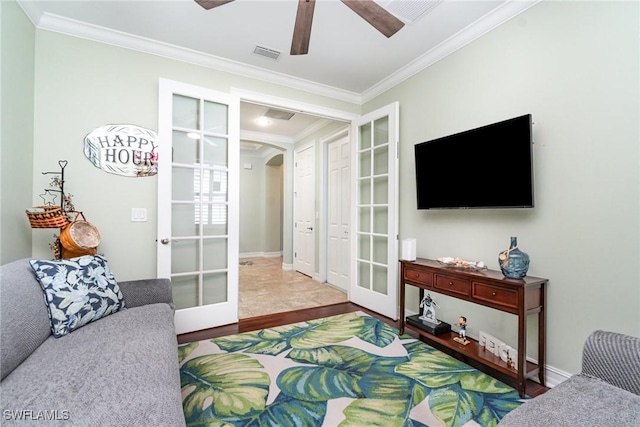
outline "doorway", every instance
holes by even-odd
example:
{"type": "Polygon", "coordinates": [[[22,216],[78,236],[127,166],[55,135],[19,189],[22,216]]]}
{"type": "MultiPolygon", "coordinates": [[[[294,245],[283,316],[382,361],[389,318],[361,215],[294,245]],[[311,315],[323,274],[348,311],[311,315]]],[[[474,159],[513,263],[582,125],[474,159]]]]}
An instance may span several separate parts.
{"type": "Polygon", "coordinates": [[[240,218],[239,317],[243,318],[313,307],[349,301],[345,290],[340,290],[325,284],[316,268],[318,258],[325,258],[327,254],[320,254],[317,234],[319,208],[315,193],[322,182],[316,171],[323,171],[316,165],[319,159],[317,155],[327,134],[334,134],[336,127],[346,129],[348,125],[342,121],[330,120],[317,115],[289,111],[252,102],[241,102],[240,218]],[[295,241],[296,225],[302,229],[296,216],[302,205],[307,213],[303,230],[309,230],[305,253],[297,252],[298,245],[295,241]],[[306,184],[302,190],[293,187],[305,182],[295,179],[297,162],[305,172],[306,184]],[[304,261],[306,269],[301,275],[295,259],[304,261]],[[303,203],[295,208],[296,192],[300,193],[303,203]],[[269,118],[269,123],[260,125],[257,121],[265,117],[269,118]]]}
{"type": "MultiPolygon", "coordinates": [[[[239,201],[240,140],[254,141],[261,140],[241,123],[240,103],[255,104],[279,114],[310,116],[318,123],[291,138],[264,137],[266,141],[284,151],[283,170],[282,270],[293,269],[293,217],[294,148],[310,145],[317,151],[321,145],[322,137],[350,125],[351,157],[351,193],[353,198],[350,224],[355,232],[350,241],[350,261],[349,300],[393,318],[397,318],[395,265],[397,260],[397,210],[397,183],[398,103],[393,103],[363,116],[280,98],[233,89],[227,94],[160,78],[159,139],[163,141],[160,159],[172,164],[159,168],[167,173],[158,174],[159,189],[186,187],[186,193],[170,197],[161,190],[158,196],[158,277],[171,277],[176,299],[196,295],[189,304],[176,311],[176,325],[184,325],[187,331],[238,321],[239,201]],[[195,254],[185,258],[199,263],[180,270],[175,255],[184,241],[195,240],[195,254]],[[190,154],[197,153],[196,161],[174,157],[173,142],[180,142],[190,154]],[[213,243],[226,243],[226,256],[203,255],[213,243]],[[183,105],[193,120],[185,124],[176,121],[175,106],[183,105]],[[191,224],[192,220],[197,232],[186,233],[175,225],[191,224]],[[227,154],[220,156],[219,164],[209,160],[217,150],[227,154]],[[192,280],[188,291],[178,289],[183,280],[192,280]],[[214,292],[209,292],[209,283],[220,284],[214,292]],[[179,219],[185,208],[187,213],[185,222],[179,219]],[[172,185],[172,180],[184,182],[183,186],[172,185]],[[286,112],[272,107],[285,105],[286,112]],[[219,298],[210,301],[208,294],[219,298]],[[201,310],[207,310],[207,315],[201,316],[201,310]],[[194,146],[190,139],[200,141],[194,146]],[[207,125],[212,116],[214,122],[207,125]]],[[[315,254],[308,257],[321,264],[327,249],[317,250],[324,239],[314,241],[315,254]]],[[[326,201],[314,199],[315,229],[326,201]]],[[[323,284],[326,268],[314,272],[314,279],[323,284]]],[[[327,237],[326,225],[318,234],[327,237]]]]}
{"type": "Polygon", "coordinates": [[[239,255],[241,259],[259,257],[278,258],[282,257],[284,209],[283,198],[283,175],[284,151],[273,147],[269,148],[261,154],[256,152],[254,142],[241,141],[240,168],[240,218],[239,255]]]}

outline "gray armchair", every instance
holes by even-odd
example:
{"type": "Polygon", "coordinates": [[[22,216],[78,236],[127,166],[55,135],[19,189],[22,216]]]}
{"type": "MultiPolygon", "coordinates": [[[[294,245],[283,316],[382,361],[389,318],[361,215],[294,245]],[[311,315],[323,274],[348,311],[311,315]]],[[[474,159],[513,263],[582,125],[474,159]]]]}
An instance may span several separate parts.
{"type": "Polygon", "coordinates": [[[612,332],[595,331],[587,339],[583,350],[582,371],[540,396],[526,401],[523,405],[506,415],[498,425],[506,427],[521,427],[608,426],[640,426],[640,338],[612,332]]]}

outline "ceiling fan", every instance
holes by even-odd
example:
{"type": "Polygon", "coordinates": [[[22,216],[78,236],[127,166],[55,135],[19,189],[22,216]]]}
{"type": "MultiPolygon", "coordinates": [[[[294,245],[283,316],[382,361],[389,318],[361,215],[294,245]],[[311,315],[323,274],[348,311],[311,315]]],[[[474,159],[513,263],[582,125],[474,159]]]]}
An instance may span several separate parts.
{"type": "MultiPolygon", "coordinates": [[[[400,30],[404,25],[404,23],[372,0],[340,0],[348,7],[388,38],[400,30]]],[[[308,53],[312,22],[315,4],[315,0],[299,0],[292,41],[290,55],[302,55],[308,53]]],[[[199,5],[208,10],[231,2],[235,0],[195,0],[199,5]]]]}

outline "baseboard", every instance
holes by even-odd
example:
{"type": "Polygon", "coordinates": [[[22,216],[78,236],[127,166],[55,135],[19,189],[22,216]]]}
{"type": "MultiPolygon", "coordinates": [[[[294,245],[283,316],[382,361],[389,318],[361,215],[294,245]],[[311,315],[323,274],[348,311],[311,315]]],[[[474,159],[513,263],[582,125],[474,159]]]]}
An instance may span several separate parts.
{"type": "Polygon", "coordinates": [[[239,258],[276,258],[281,257],[283,256],[282,252],[250,252],[246,253],[241,253],[239,254],[239,258]]]}
{"type": "Polygon", "coordinates": [[[262,256],[266,258],[275,258],[282,257],[283,255],[282,251],[278,251],[280,252],[264,252],[262,256]]]}
{"type": "Polygon", "coordinates": [[[286,271],[293,271],[294,269],[294,268],[293,264],[289,264],[283,263],[282,265],[282,269],[286,271]]]}
{"type": "Polygon", "coordinates": [[[239,254],[239,258],[255,258],[262,257],[262,252],[250,252],[248,253],[241,253],[239,254]]]}
{"type": "MultiPolygon", "coordinates": [[[[552,388],[570,378],[572,374],[561,370],[547,364],[545,367],[545,387],[552,388]]],[[[405,309],[405,316],[408,316],[418,314],[418,313],[405,309]]],[[[527,361],[537,364],[538,362],[537,360],[527,356],[527,361]]],[[[472,334],[468,334],[469,337],[478,341],[478,337],[472,334]]],[[[534,382],[539,382],[537,377],[533,377],[535,378],[531,378],[534,382]]]]}
{"type": "Polygon", "coordinates": [[[546,365],[545,378],[546,387],[552,388],[568,379],[573,375],[569,373],[548,365],[546,365]]]}

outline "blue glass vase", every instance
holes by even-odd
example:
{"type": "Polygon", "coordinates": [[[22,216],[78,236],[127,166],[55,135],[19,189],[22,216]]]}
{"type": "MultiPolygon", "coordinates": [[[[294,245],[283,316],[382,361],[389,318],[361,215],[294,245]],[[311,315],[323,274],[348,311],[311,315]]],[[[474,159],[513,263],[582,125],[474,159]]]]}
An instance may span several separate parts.
{"type": "Polygon", "coordinates": [[[504,277],[518,279],[523,278],[527,273],[529,267],[530,261],[529,255],[518,249],[517,237],[511,237],[510,248],[504,251],[499,254],[499,264],[504,277]]]}

